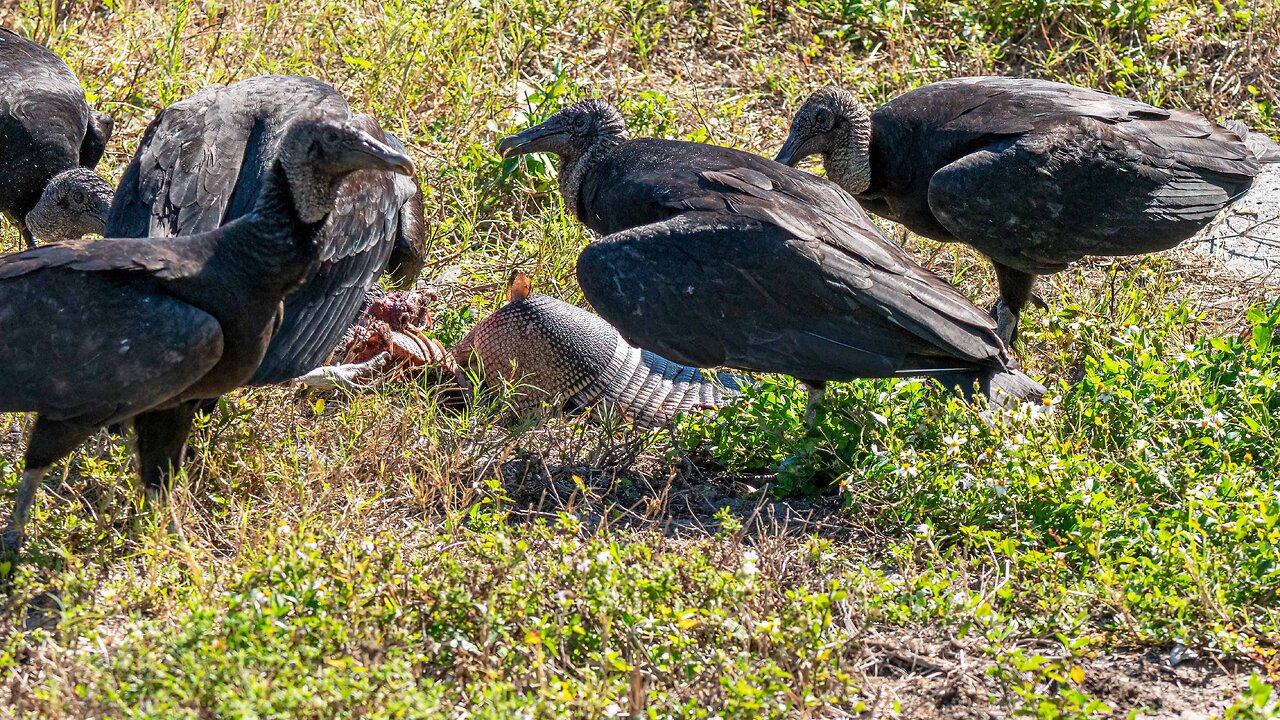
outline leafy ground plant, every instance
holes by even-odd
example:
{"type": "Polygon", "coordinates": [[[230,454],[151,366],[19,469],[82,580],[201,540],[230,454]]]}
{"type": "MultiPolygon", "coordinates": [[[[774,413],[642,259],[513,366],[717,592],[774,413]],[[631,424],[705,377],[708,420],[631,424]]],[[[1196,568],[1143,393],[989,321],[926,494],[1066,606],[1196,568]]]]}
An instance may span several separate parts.
{"type": "MultiPolygon", "coordinates": [[[[805,391],[788,378],[758,377],[740,405],[651,433],[554,414],[508,423],[501,400],[454,413],[429,382],[389,384],[373,395],[311,397],[283,387],[235,394],[199,425],[189,463],[163,515],[140,506],[126,446],[104,435],[76,453],[37,507],[29,549],[0,565],[0,716],[43,718],[513,718],[916,718],[1275,717],[1280,635],[1280,490],[1276,479],[1280,357],[1274,289],[1241,279],[1188,250],[1156,257],[1087,263],[1040,284],[1053,310],[1028,312],[1020,352],[1024,366],[1052,388],[1045,405],[1004,414],[968,406],[925,382],[837,383],[813,426],[804,424],[805,391]],[[182,534],[165,532],[171,512],[182,534]]],[[[500,303],[500,283],[516,266],[531,272],[540,291],[581,304],[572,268],[588,233],[564,212],[546,159],[505,163],[493,150],[499,137],[585,95],[616,100],[636,133],[722,143],[771,154],[800,98],[822,83],[842,83],[875,103],[927,81],[958,75],[1006,72],[1066,80],[1157,103],[1183,105],[1275,132],[1280,11],[1269,2],[1049,0],[709,2],[617,0],[149,3],[0,1],[0,22],[61,52],[118,127],[104,170],[118,176],[154,111],[206,85],[273,71],[321,77],[403,139],[421,172],[432,236],[426,282],[438,291],[440,338],[451,343],[500,303]]],[[[923,262],[985,305],[995,287],[984,262],[961,247],[940,247],[884,226],[923,262]]],[[[16,490],[24,418],[0,415],[0,501],[16,490]]],[[[0,248],[17,249],[18,235],[5,227],[0,248]]]]}

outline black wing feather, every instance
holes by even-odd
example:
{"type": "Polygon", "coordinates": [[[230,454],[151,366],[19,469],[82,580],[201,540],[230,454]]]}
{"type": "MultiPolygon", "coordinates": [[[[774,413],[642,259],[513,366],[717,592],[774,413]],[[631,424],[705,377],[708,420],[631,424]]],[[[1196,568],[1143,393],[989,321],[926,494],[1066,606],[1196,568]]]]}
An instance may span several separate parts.
{"type": "Polygon", "coordinates": [[[1008,358],[989,317],[883,237],[855,201],[832,183],[741,151],[699,144],[647,139],[624,143],[584,185],[585,214],[607,238],[585,249],[579,259],[578,278],[588,300],[632,342],[681,362],[783,372],[813,380],[892,375],[902,369],[949,365],[1003,367],[1008,358]]]}
{"type": "MultiPolygon", "coordinates": [[[[400,147],[369,115],[352,117],[345,101],[332,88],[314,79],[283,76],[262,76],[231,85],[208,88],[162,111],[148,129],[136,156],[123,177],[109,218],[108,234],[138,237],[186,235],[216,228],[251,211],[288,124],[301,114],[321,113],[360,124],[370,133],[400,147]]],[[[274,384],[302,374],[321,364],[359,313],[369,288],[375,284],[401,234],[402,206],[417,212],[417,221],[405,224],[421,246],[421,192],[414,180],[394,179],[385,173],[361,172],[346,177],[339,189],[337,207],[322,230],[321,264],[316,273],[285,299],[285,318],[251,384],[274,384]]]]}

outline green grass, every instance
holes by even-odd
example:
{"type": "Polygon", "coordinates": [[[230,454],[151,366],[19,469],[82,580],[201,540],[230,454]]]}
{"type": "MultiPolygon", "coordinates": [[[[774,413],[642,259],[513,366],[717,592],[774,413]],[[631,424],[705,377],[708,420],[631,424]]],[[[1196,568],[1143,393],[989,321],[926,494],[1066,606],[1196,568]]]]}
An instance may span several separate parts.
{"type": "MultiPolygon", "coordinates": [[[[836,384],[815,426],[803,426],[805,393],[789,378],[763,377],[741,405],[652,433],[564,418],[504,424],[501,400],[457,415],[440,408],[432,381],[391,385],[373,396],[315,398],[282,388],[233,395],[194,435],[195,459],[173,493],[182,538],[140,507],[127,448],[103,436],[72,457],[62,482],[41,495],[25,555],[0,567],[0,716],[52,718],[625,717],[1132,717],[1180,706],[1229,718],[1277,717],[1280,627],[1280,489],[1276,481],[1280,356],[1274,291],[1229,280],[1196,256],[1089,263],[1041,284],[1054,311],[1030,313],[1021,351],[1024,364],[1052,388],[1049,411],[990,417],[921,382],[836,384]],[[1140,656],[1190,647],[1201,659],[1161,670],[1140,656]]],[[[514,266],[531,271],[539,290],[580,304],[573,263],[589,233],[564,212],[547,159],[503,162],[493,150],[499,136],[594,93],[618,101],[636,134],[699,139],[772,154],[786,132],[790,110],[816,85],[841,82],[875,103],[934,78],[1008,72],[1060,79],[1239,119],[1275,134],[1280,12],[1272,3],[1079,0],[698,2],[645,0],[339,3],[335,1],[142,3],[0,2],[0,22],[52,45],[80,75],[92,100],[118,120],[104,171],[117,178],[154,111],[207,85],[271,71],[320,76],[403,139],[423,175],[441,339],[451,343],[498,304],[499,284],[514,266]]],[[[963,248],[941,248],[888,229],[933,269],[985,304],[995,287],[985,264],[963,248]]],[[[0,499],[9,502],[18,480],[20,418],[0,415],[0,499]]],[[[6,227],[0,248],[19,245],[6,227]]]]}

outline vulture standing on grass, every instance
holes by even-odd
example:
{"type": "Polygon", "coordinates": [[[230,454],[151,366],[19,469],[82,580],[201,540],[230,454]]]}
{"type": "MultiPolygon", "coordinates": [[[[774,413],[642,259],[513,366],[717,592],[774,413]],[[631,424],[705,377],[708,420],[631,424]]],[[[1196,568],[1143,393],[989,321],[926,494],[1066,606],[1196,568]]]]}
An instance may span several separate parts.
{"type": "MultiPolygon", "coordinates": [[[[258,76],[228,86],[214,85],[161,111],[148,127],[133,160],[122,177],[110,213],[107,231],[113,237],[172,237],[213,230],[248,213],[267,180],[289,122],[303,114],[350,122],[399,152],[404,148],[369,115],[352,115],[345,100],[334,89],[319,80],[295,76],[258,76]]],[[[369,290],[387,270],[398,285],[412,286],[423,266],[423,208],[421,191],[413,177],[371,171],[352,173],[339,184],[336,207],[318,233],[322,262],[286,300],[283,323],[249,385],[275,384],[301,375],[322,364],[360,314],[369,290]]]]}
{"type": "Polygon", "coordinates": [[[110,239],[53,245],[0,257],[0,363],[6,374],[0,386],[0,412],[37,412],[25,455],[25,468],[10,525],[0,541],[5,550],[19,547],[38,485],[45,472],[103,426],[134,418],[144,485],[153,496],[165,488],[168,468],[176,468],[197,404],[244,385],[259,366],[281,318],[284,297],[316,271],[328,240],[324,232],[342,192],[342,179],[358,171],[413,174],[409,158],[368,133],[355,121],[337,121],[322,115],[299,119],[287,129],[265,175],[256,201],[242,217],[223,226],[178,238],[110,239]]]}
{"type": "Polygon", "coordinates": [[[0,177],[0,211],[18,226],[28,247],[34,247],[36,238],[49,242],[76,239],[87,233],[102,233],[112,193],[110,184],[93,172],[105,150],[113,128],[112,118],[89,108],[79,80],[57,54],[6,29],[0,27],[0,177]]]}
{"type": "Polygon", "coordinates": [[[1006,343],[1015,337],[1019,313],[1032,298],[1035,277],[1059,272],[1086,255],[1136,255],[1167,249],[1192,236],[1249,187],[1263,162],[1280,162],[1280,146],[1237,123],[1219,124],[1189,110],[1168,110],[1088,89],[1049,81],[1001,77],[971,77],[931,83],[896,98],[870,114],[849,92],[831,87],[817,90],[799,110],[776,160],[791,166],[810,155],[821,155],[828,177],[854,196],[871,212],[901,223],[915,233],[941,242],[963,241],[989,257],[995,269],[1002,295],[995,311],[1006,343]]]}
{"type": "Polygon", "coordinates": [[[560,156],[559,185],[566,204],[581,221],[605,237],[581,251],[576,273],[585,297],[629,342],[686,365],[717,366],[790,374],[820,391],[827,380],[930,374],[949,386],[971,390],[975,381],[993,398],[997,391],[1022,400],[1044,390],[1017,370],[987,315],[881,235],[864,211],[835,184],[751,154],[713,145],[655,139],[628,139],[621,114],[607,103],[592,98],[563,109],[543,123],[504,139],[499,146],[505,157],[546,151],[560,156]]]}

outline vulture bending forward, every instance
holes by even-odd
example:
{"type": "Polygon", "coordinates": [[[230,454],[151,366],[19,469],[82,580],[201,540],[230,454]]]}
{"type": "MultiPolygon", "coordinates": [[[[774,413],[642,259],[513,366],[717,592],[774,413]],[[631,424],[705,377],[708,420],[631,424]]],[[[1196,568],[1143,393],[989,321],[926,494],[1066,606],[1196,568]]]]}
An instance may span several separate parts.
{"type": "Polygon", "coordinates": [[[1189,110],[1168,110],[1084,88],[1049,81],[1000,77],[971,77],[932,83],[897,97],[871,114],[848,92],[834,87],[817,90],[799,110],[776,160],[792,166],[808,155],[821,154],[828,177],[854,196],[871,212],[898,222],[917,234],[942,242],[961,241],[990,258],[999,281],[1001,298],[996,311],[1006,343],[1015,336],[1019,314],[1031,298],[1035,276],[1059,272],[1086,255],[1136,255],[1170,248],[1193,235],[1250,186],[1262,162],[1280,162],[1280,146],[1236,123],[1217,124],[1189,110]]]}
{"type": "Polygon", "coordinates": [[[102,233],[112,193],[110,184],[93,172],[105,150],[113,128],[111,117],[90,109],[78,79],[57,54],[6,29],[0,27],[0,176],[0,211],[18,226],[28,247],[35,246],[35,239],[52,242],[76,239],[87,233],[102,233]]]}
{"type": "Polygon", "coordinates": [[[290,126],[266,175],[256,202],[243,217],[222,227],[180,238],[114,239],[51,245],[0,258],[0,366],[5,368],[5,381],[0,384],[0,411],[38,413],[25,455],[25,467],[10,526],[1,539],[6,550],[19,547],[38,484],[48,468],[103,426],[134,418],[144,485],[153,496],[164,488],[166,471],[178,463],[198,401],[214,398],[245,383],[259,366],[280,320],[283,298],[315,270],[324,249],[324,230],[341,190],[340,179],[361,170],[413,173],[409,159],[351,122],[303,118],[290,126]]]}
{"type": "Polygon", "coordinates": [[[1044,389],[1021,373],[997,336],[993,321],[945,282],[924,269],[882,235],[854,200],[832,183],[748,153],[711,145],[654,139],[628,139],[621,114],[602,100],[587,100],[561,110],[545,122],[501,141],[500,150],[507,156],[547,151],[560,156],[559,188],[570,210],[603,238],[581,251],[576,273],[585,297],[628,341],[680,363],[702,367],[722,366],[793,375],[820,391],[825,381],[901,375],[933,375],[949,386],[971,390],[975,381],[993,398],[997,389],[1015,398],[1030,398],[1044,389]]]}
{"type": "MultiPolygon", "coordinates": [[[[352,115],[345,100],[332,87],[315,79],[293,76],[260,76],[226,86],[214,85],[161,111],[148,128],[136,153],[121,179],[109,216],[107,231],[111,237],[173,237],[213,230],[248,213],[266,182],[286,128],[293,119],[305,115],[352,123],[399,152],[404,148],[369,115],[352,115]]],[[[283,324],[249,385],[267,385],[297,377],[322,364],[363,308],[369,288],[389,269],[397,283],[412,286],[423,265],[423,212],[421,191],[413,178],[371,171],[353,173],[339,184],[336,207],[319,232],[321,263],[286,300],[283,324]]]]}

